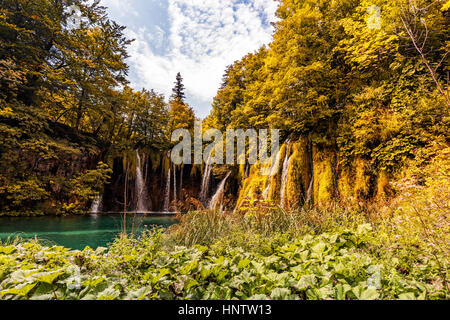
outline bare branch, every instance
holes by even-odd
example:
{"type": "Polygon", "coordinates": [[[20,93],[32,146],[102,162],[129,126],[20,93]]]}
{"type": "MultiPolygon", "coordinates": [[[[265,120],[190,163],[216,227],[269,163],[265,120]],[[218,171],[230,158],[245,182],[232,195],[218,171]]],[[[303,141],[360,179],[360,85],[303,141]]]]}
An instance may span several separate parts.
{"type": "MultiPolygon", "coordinates": [[[[447,95],[440,84],[435,72],[431,67],[428,61],[424,52],[425,45],[427,41],[428,37],[428,29],[425,21],[422,23],[425,27],[426,31],[425,35],[426,34],[424,42],[422,45],[419,45],[417,37],[408,21],[406,13],[402,5],[402,14],[400,18],[406,32],[411,40],[414,47],[419,54],[423,62],[426,66],[430,74],[440,93],[444,99],[448,107],[450,107],[450,103],[449,99],[447,95]]],[[[413,12],[412,13],[414,17],[414,27],[416,26],[417,20],[417,14],[416,16],[417,11],[421,11],[417,7],[415,1],[411,0],[409,2],[411,8],[413,12]]]]}

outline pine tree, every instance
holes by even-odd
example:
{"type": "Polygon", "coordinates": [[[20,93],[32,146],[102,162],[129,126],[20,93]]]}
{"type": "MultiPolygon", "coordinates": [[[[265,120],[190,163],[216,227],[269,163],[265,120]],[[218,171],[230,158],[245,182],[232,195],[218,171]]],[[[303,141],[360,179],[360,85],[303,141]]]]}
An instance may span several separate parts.
{"type": "Polygon", "coordinates": [[[176,100],[179,102],[184,103],[185,95],[185,88],[183,83],[183,79],[180,72],[178,72],[176,76],[176,80],[174,84],[175,84],[174,88],[172,90],[173,92],[172,99],[176,100]]]}

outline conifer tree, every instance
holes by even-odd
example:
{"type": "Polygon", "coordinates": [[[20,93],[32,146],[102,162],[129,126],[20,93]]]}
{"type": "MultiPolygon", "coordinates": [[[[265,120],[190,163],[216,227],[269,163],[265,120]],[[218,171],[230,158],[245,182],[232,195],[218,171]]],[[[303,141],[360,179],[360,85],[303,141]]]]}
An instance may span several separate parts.
{"type": "Polygon", "coordinates": [[[185,87],[183,83],[183,79],[180,72],[178,72],[176,76],[176,80],[174,84],[175,84],[174,88],[172,90],[173,92],[172,99],[177,100],[178,100],[178,102],[184,103],[185,95],[185,87]]]}

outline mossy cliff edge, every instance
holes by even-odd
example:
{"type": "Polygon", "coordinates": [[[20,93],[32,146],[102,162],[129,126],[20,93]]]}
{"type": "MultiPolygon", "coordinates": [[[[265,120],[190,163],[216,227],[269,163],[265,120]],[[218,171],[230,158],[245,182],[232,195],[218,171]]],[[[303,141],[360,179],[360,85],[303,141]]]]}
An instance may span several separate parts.
{"type": "Polygon", "coordinates": [[[370,201],[380,201],[388,199],[391,194],[390,181],[395,178],[393,174],[374,167],[369,159],[357,157],[343,164],[340,160],[341,155],[339,150],[310,145],[307,138],[301,137],[283,144],[280,148],[278,156],[274,155],[270,163],[264,166],[259,163],[251,167],[249,177],[242,177],[240,190],[236,206],[238,210],[246,201],[251,203],[265,201],[288,210],[298,209],[305,205],[324,207],[338,203],[348,206],[361,206],[370,201]],[[287,164],[287,168],[282,169],[284,160],[287,164]],[[284,177],[283,170],[287,170],[284,177]]]}

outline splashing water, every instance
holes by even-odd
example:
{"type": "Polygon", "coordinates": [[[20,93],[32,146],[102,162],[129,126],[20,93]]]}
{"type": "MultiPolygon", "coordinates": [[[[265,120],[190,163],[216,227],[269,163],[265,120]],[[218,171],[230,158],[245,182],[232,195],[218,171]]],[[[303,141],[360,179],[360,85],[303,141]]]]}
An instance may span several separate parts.
{"type": "Polygon", "coordinates": [[[92,204],[90,212],[97,215],[100,211],[102,204],[102,197],[103,196],[99,195],[97,196],[96,196],[92,204]]]}
{"type": "Polygon", "coordinates": [[[275,161],[272,162],[271,167],[270,176],[272,177],[276,175],[278,173],[279,169],[281,154],[281,147],[278,151],[277,155],[276,153],[275,161]]]}
{"type": "Polygon", "coordinates": [[[212,166],[211,155],[208,158],[203,176],[202,181],[200,196],[200,201],[204,204],[206,203],[209,192],[210,181],[211,179],[212,166]]]}
{"type": "Polygon", "coordinates": [[[288,176],[289,165],[291,161],[291,159],[289,156],[289,147],[290,143],[288,140],[286,148],[286,154],[283,165],[282,175],[281,182],[280,201],[280,205],[284,210],[285,206],[285,201],[286,191],[288,176]]]}
{"type": "Polygon", "coordinates": [[[148,212],[147,203],[146,205],[147,199],[147,190],[145,184],[145,183],[142,172],[142,167],[141,158],[137,149],[136,153],[137,157],[136,174],[136,195],[137,197],[136,212],[142,212],[140,213],[148,212]]]}
{"type": "MultiPolygon", "coordinates": [[[[279,171],[280,167],[281,157],[281,148],[279,148],[277,154],[272,155],[271,168],[270,166],[269,184],[266,188],[263,193],[263,199],[267,201],[269,197],[269,193],[273,182],[273,177],[275,177],[279,171]]],[[[288,145],[287,150],[289,147],[289,139],[288,141],[288,145]]]]}
{"type": "Polygon", "coordinates": [[[225,184],[231,173],[229,171],[225,178],[221,181],[216,192],[212,198],[209,205],[209,209],[213,210],[217,208],[220,202],[220,206],[222,210],[222,207],[223,199],[225,188],[225,184]]]}

